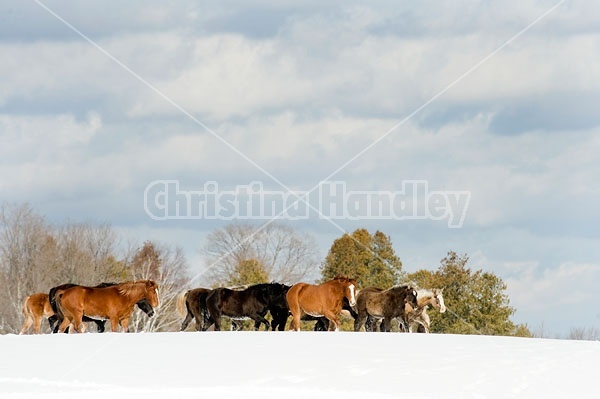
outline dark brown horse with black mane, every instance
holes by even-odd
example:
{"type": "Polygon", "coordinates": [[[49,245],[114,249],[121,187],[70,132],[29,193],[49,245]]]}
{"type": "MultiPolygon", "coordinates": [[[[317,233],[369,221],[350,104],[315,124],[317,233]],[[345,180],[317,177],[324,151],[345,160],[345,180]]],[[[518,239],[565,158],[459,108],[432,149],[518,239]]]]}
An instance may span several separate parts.
{"type": "MultiPolygon", "coordinates": [[[[265,317],[270,308],[280,308],[284,306],[285,296],[285,285],[276,283],[265,283],[250,286],[242,290],[234,290],[227,288],[217,288],[209,292],[206,297],[206,308],[215,327],[215,331],[221,330],[221,318],[224,316],[231,318],[232,320],[251,319],[255,321],[255,330],[259,329],[261,324],[265,325],[266,330],[270,329],[270,324],[265,317]]],[[[204,325],[205,329],[211,327],[204,325]]]]}
{"type": "Polygon", "coordinates": [[[197,331],[205,331],[205,326],[211,325],[212,321],[206,307],[206,297],[211,290],[206,288],[196,288],[180,293],[177,298],[176,308],[179,315],[184,318],[181,326],[180,331],[184,331],[192,320],[195,319],[195,327],[197,331]]]}
{"type": "Polygon", "coordinates": [[[403,286],[396,286],[385,290],[375,287],[371,287],[360,290],[357,299],[356,309],[358,316],[355,320],[354,329],[359,332],[369,317],[373,319],[379,319],[383,318],[383,331],[389,332],[391,329],[391,320],[398,317],[408,332],[407,313],[418,307],[417,298],[417,292],[413,287],[405,285],[403,286]]]}
{"type": "Polygon", "coordinates": [[[309,315],[315,317],[324,317],[328,319],[329,323],[329,331],[333,330],[338,331],[340,326],[339,316],[341,312],[343,304],[343,297],[347,298],[350,306],[354,306],[356,302],[355,294],[356,280],[341,276],[319,285],[313,285],[305,283],[300,283],[296,284],[290,288],[286,296],[289,307],[292,314],[292,323],[291,328],[300,332],[300,321],[303,315],[309,315]]]}
{"type": "Polygon", "coordinates": [[[101,288],[78,286],[69,288],[62,292],[57,294],[57,306],[65,317],[58,330],[62,332],[72,323],[76,332],[82,332],[82,326],[83,316],[87,316],[92,318],[109,319],[111,323],[111,331],[116,332],[120,324],[123,331],[128,331],[129,319],[134,309],[135,304],[145,298],[153,308],[158,306],[159,302],[158,293],[158,286],[154,281],[148,280],[128,282],[101,288]]]}
{"type": "MultiPolygon", "coordinates": [[[[77,284],[68,283],[51,288],[48,295],[50,305],[54,315],[49,318],[50,327],[53,333],[57,333],[60,325],[64,321],[64,316],[58,307],[56,301],[57,295],[65,291],[65,290],[79,285],[77,284]]],[[[140,309],[150,317],[154,316],[154,311],[148,300],[143,299],[136,303],[136,304],[140,309]]],[[[83,322],[94,322],[97,327],[97,332],[101,333],[105,331],[105,324],[106,320],[94,319],[84,315],[82,319],[83,322]]],[[[92,288],[102,288],[117,285],[117,283],[104,282],[92,288]]],[[[64,331],[68,333],[68,328],[64,331]]]]}

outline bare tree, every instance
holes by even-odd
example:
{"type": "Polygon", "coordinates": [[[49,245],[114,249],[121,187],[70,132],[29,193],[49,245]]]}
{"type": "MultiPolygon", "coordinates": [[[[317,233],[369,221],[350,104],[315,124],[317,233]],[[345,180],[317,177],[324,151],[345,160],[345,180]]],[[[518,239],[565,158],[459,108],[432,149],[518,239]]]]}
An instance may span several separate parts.
{"type": "Polygon", "coordinates": [[[182,248],[174,248],[164,245],[160,245],[150,242],[145,242],[141,247],[137,249],[126,263],[129,276],[134,280],[153,280],[159,284],[159,297],[160,305],[155,311],[155,315],[151,318],[138,309],[136,309],[130,321],[130,329],[137,331],[162,331],[177,330],[179,320],[175,309],[177,296],[183,289],[188,279],[187,264],[182,248]]]}
{"type": "Polygon", "coordinates": [[[569,333],[567,339],[574,340],[600,340],[600,329],[593,327],[587,327],[589,328],[581,327],[576,328],[572,328],[569,333]]]}
{"type": "Polygon", "coordinates": [[[31,293],[43,291],[48,282],[48,275],[41,270],[41,256],[48,251],[52,240],[49,226],[42,216],[37,215],[29,205],[3,205],[0,209],[0,284],[3,288],[0,292],[0,304],[2,311],[0,324],[5,332],[19,332],[21,321],[21,308],[24,298],[31,293]]]}
{"type": "Polygon", "coordinates": [[[240,265],[251,260],[258,262],[263,266],[270,280],[288,283],[295,283],[309,276],[315,272],[318,264],[316,243],[312,236],[300,233],[286,225],[273,223],[261,229],[250,224],[231,224],[212,232],[208,237],[203,250],[207,260],[205,279],[208,284],[214,286],[225,284],[230,281],[236,281],[240,265]]]}

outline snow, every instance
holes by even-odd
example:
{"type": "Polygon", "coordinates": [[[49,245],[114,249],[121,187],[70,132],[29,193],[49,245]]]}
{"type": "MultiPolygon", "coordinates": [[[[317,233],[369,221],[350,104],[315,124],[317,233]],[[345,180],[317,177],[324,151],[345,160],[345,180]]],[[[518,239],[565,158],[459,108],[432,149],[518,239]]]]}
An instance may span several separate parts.
{"type": "Polygon", "coordinates": [[[26,336],[8,335],[0,336],[0,398],[171,398],[204,398],[211,393],[223,398],[509,398],[600,397],[597,363],[600,353],[600,342],[500,337],[422,334],[331,332],[174,332],[170,333],[96,333],[26,336]]]}

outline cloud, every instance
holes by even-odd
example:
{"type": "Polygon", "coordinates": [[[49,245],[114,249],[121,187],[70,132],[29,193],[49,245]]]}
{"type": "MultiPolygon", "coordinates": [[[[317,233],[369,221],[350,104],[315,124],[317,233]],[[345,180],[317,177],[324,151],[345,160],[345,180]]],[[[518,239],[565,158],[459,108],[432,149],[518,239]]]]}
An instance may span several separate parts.
{"type": "MultiPolygon", "coordinates": [[[[563,278],[571,288],[580,280],[599,281],[594,266],[597,253],[600,191],[594,183],[600,180],[598,120],[594,107],[600,91],[597,4],[565,3],[413,117],[396,125],[555,4],[550,1],[526,1],[509,8],[502,4],[466,0],[451,4],[382,2],[369,6],[356,2],[287,4],[268,0],[212,4],[192,2],[129,2],[116,8],[98,1],[81,5],[49,0],[48,5],[149,83],[290,188],[308,190],[381,137],[381,141],[332,176],[356,190],[398,190],[404,180],[427,179],[430,190],[470,190],[472,197],[463,229],[450,232],[443,222],[337,221],[348,231],[364,225],[391,234],[399,253],[410,267],[435,266],[448,250],[482,255],[494,269],[518,283],[517,275],[533,285],[532,291],[542,295],[556,288],[556,281],[563,278]],[[518,273],[504,264],[526,265],[518,273]]],[[[216,224],[152,224],[143,212],[143,189],[154,179],[179,179],[183,187],[195,190],[211,179],[226,188],[261,180],[267,189],[281,189],[276,182],[34,3],[11,1],[0,7],[0,75],[0,167],[3,201],[28,201],[53,220],[98,218],[137,233],[168,238],[170,228],[178,241],[190,230],[210,231],[216,224]]],[[[341,232],[324,220],[311,220],[297,225],[319,236],[322,253],[341,232]]],[[[527,287],[516,285],[515,303],[534,319],[532,299],[521,292],[527,287]]],[[[193,252],[196,244],[186,239],[186,251],[193,252]]]]}

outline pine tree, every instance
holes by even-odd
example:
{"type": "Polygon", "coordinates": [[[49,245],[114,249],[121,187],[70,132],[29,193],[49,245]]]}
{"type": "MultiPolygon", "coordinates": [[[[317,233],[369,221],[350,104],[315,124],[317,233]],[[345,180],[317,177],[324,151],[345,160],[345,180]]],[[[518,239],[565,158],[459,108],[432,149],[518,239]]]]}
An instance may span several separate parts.
{"type": "Polygon", "coordinates": [[[355,230],[351,235],[346,234],[335,240],[321,268],[322,280],[327,281],[339,275],[355,278],[360,288],[372,286],[387,288],[399,282],[402,278],[402,263],[396,255],[392,245],[390,237],[379,231],[372,235],[364,228],[355,230]]]}
{"type": "Polygon", "coordinates": [[[235,271],[228,283],[230,285],[248,285],[268,282],[269,275],[262,263],[255,259],[247,259],[239,262],[236,266],[235,271]]]}
{"type": "Polygon", "coordinates": [[[439,269],[434,272],[422,270],[409,274],[408,279],[425,288],[444,288],[443,295],[447,310],[444,315],[434,311],[429,313],[431,320],[431,332],[438,332],[464,334],[508,335],[532,336],[525,325],[515,325],[510,319],[516,310],[509,305],[510,301],[506,293],[506,285],[501,278],[492,273],[481,270],[473,271],[466,266],[469,259],[467,255],[460,256],[451,250],[441,261],[439,269]]]}

